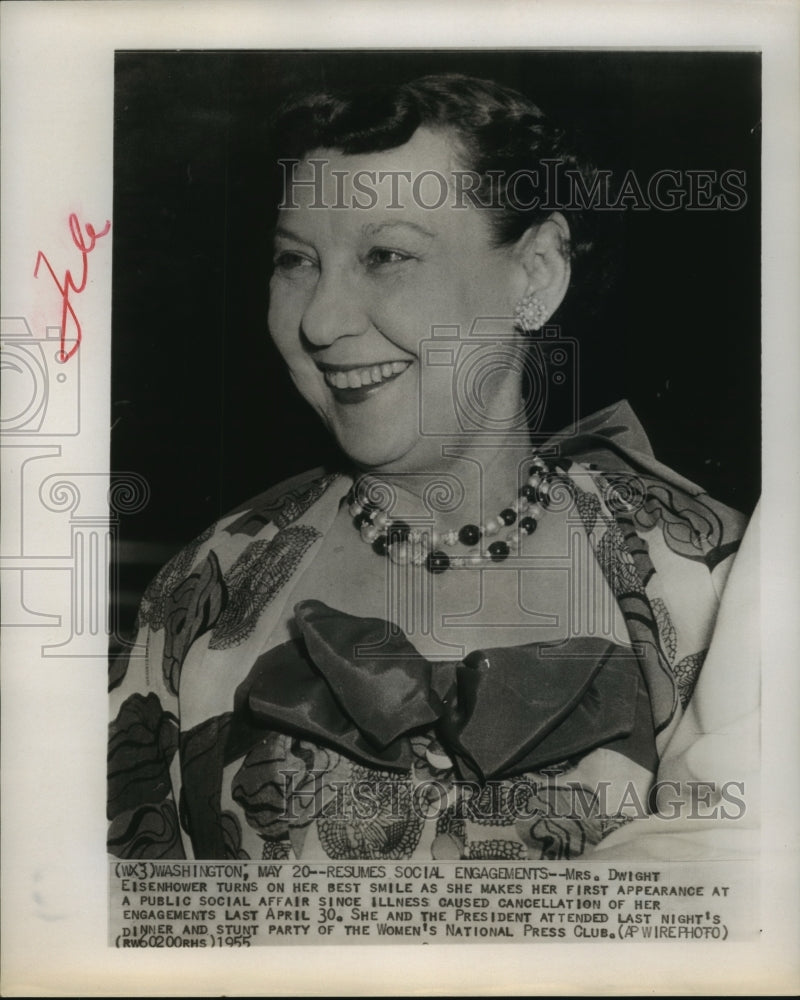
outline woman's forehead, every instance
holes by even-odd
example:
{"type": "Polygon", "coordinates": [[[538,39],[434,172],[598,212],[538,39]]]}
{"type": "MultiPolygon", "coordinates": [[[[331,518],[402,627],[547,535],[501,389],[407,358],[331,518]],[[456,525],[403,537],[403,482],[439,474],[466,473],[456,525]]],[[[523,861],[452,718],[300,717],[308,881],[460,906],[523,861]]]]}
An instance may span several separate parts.
{"type": "Polygon", "coordinates": [[[309,152],[298,162],[281,161],[284,180],[284,196],[281,207],[354,207],[363,212],[383,208],[398,211],[403,208],[419,208],[432,211],[439,207],[443,192],[452,190],[456,185],[459,175],[465,173],[453,138],[447,132],[420,127],[405,144],[387,150],[358,153],[346,153],[336,149],[319,148],[309,152]]]}

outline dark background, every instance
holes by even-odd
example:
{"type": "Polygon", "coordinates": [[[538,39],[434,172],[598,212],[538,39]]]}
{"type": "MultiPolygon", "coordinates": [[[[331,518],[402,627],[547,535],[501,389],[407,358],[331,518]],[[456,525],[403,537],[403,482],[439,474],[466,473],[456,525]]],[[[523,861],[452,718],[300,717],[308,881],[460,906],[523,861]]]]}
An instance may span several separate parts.
{"type": "Polygon", "coordinates": [[[462,72],[496,79],[528,94],[553,119],[574,131],[597,165],[620,177],[631,168],[643,179],[660,169],[745,170],[748,204],[739,211],[626,211],[607,237],[619,264],[615,286],[564,320],[564,334],[578,339],[580,354],[580,412],[586,414],[625,396],[642,419],[657,457],[738,510],[751,512],[760,489],[760,57],[752,52],[505,51],[303,52],[118,52],[115,87],[112,402],[111,472],[135,471],[147,479],[152,494],[145,509],[122,517],[115,561],[117,627],[129,629],[141,591],[164,560],[224,512],[283,478],[336,458],[322,426],[291,385],[266,329],[268,279],[267,208],[268,149],[262,144],[262,126],[278,101],[301,86],[369,85],[434,72],[462,72]]]}

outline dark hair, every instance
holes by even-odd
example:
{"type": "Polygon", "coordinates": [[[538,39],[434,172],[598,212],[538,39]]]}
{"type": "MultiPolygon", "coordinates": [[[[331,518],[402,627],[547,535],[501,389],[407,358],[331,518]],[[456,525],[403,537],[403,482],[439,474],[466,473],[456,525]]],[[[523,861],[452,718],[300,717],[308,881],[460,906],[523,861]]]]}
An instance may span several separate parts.
{"type": "MultiPolygon", "coordinates": [[[[482,205],[487,207],[498,246],[515,242],[529,227],[545,220],[555,206],[529,207],[509,195],[507,181],[521,171],[537,171],[544,160],[557,161],[563,168],[579,173],[587,189],[591,189],[596,170],[577,156],[563,129],[556,127],[532,101],[519,92],[490,81],[457,74],[431,75],[383,88],[365,87],[357,91],[307,93],[291,99],[282,106],[273,124],[273,147],[282,161],[300,160],[312,150],[327,148],[350,154],[385,151],[405,144],[421,125],[449,132],[462,155],[463,167],[481,176],[474,193],[482,205]]],[[[568,251],[578,283],[588,275],[584,260],[597,243],[597,215],[583,208],[558,205],[569,221],[571,236],[568,251]]],[[[605,284],[610,276],[605,255],[599,267],[592,268],[594,278],[605,284]]]]}

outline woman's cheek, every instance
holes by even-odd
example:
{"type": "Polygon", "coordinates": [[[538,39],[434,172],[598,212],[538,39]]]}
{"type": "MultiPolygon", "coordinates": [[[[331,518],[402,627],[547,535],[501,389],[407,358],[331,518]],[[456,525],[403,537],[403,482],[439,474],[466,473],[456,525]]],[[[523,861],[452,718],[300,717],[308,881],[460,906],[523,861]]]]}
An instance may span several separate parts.
{"type": "Polygon", "coordinates": [[[300,394],[322,419],[326,426],[330,425],[326,409],[327,397],[323,377],[317,368],[303,355],[295,363],[287,359],[290,377],[300,394]]]}
{"type": "Polygon", "coordinates": [[[302,289],[295,287],[283,280],[273,278],[270,284],[270,297],[268,313],[268,327],[277,347],[287,359],[294,353],[300,350],[300,329],[307,296],[303,294],[302,289]]]}

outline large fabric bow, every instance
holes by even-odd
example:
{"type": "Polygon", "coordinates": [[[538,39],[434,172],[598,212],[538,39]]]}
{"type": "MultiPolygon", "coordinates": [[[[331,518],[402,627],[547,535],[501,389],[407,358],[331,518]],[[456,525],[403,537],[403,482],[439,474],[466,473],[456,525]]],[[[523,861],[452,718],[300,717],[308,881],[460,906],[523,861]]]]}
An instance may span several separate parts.
{"type": "Polygon", "coordinates": [[[260,656],[236,695],[237,709],[257,725],[299,735],[334,748],[370,766],[397,771],[411,770],[413,758],[410,735],[432,729],[461,777],[485,780],[540,769],[610,743],[645,767],[652,767],[655,751],[650,704],[634,652],[599,638],[581,637],[554,644],[539,643],[475,651],[460,662],[430,662],[422,656],[400,630],[381,619],[354,617],[312,599],[296,605],[295,616],[302,638],[285,643],[260,656]]]}

